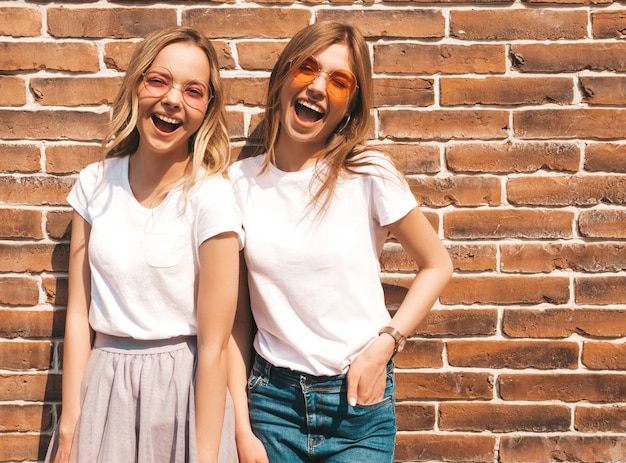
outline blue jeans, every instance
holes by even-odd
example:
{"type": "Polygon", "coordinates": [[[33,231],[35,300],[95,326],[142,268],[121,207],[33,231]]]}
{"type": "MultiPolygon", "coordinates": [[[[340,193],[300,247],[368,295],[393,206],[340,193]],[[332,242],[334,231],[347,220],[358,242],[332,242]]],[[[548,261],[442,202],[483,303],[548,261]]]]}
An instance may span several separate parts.
{"type": "Polygon", "coordinates": [[[395,411],[395,385],[392,361],[388,363],[386,388],[383,400],[374,404],[349,406],[347,402],[346,375],[328,376],[314,376],[271,365],[257,354],[248,382],[249,410],[253,431],[262,441],[266,449],[270,463],[393,463],[396,430],[395,411]]]}

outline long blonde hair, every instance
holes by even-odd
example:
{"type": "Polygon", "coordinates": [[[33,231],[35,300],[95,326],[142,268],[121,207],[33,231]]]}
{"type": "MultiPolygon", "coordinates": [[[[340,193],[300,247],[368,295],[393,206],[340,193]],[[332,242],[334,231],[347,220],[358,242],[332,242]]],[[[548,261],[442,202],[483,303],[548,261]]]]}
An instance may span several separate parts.
{"type": "Polygon", "coordinates": [[[206,176],[218,173],[225,174],[230,162],[230,147],[224,99],[216,51],[208,40],[192,28],[174,26],[149,33],[135,49],[129,64],[117,97],[112,106],[112,117],[109,129],[102,142],[102,148],[106,157],[121,157],[134,154],[138,147],[140,136],[136,126],[138,115],[138,91],[145,73],[161,50],[172,43],[188,42],[197,46],[206,54],[210,67],[210,85],[213,95],[201,125],[189,141],[190,163],[182,183],[185,192],[200,178],[199,173],[202,168],[206,169],[206,176]]]}
{"type": "Polygon", "coordinates": [[[324,151],[318,158],[318,162],[325,161],[324,172],[317,171],[321,186],[313,193],[312,202],[320,204],[323,211],[332,199],[339,176],[346,172],[359,174],[358,168],[371,164],[366,158],[357,156],[367,150],[365,145],[371,121],[370,109],[373,103],[372,67],[368,49],[365,39],[357,29],[349,25],[333,21],[321,21],[313,24],[299,31],[289,42],[279,57],[271,73],[267,90],[265,114],[262,124],[260,151],[266,152],[265,168],[271,163],[275,163],[275,147],[280,131],[280,91],[283,84],[292,77],[290,73],[290,62],[299,57],[312,55],[336,43],[346,44],[350,54],[351,67],[357,79],[358,87],[351,99],[348,117],[339,123],[337,128],[327,141],[324,151]]]}

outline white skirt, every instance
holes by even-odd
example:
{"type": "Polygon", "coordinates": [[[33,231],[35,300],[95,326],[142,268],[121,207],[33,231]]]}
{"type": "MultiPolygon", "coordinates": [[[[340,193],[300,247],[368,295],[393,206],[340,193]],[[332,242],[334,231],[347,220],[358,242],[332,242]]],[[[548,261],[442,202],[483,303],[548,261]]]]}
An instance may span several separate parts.
{"type": "MultiPolygon", "coordinates": [[[[183,337],[172,340],[142,341],[99,334],[90,357],[82,384],[82,408],[73,439],[70,462],[77,463],[193,463],[198,462],[195,427],[195,380],[197,352],[195,337],[183,337]]],[[[234,429],[234,412],[231,396],[227,394],[226,407],[219,454],[219,463],[238,463],[234,429]]],[[[55,431],[45,459],[46,463],[53,461],[58,447],[58,437],[55,431]]]]}

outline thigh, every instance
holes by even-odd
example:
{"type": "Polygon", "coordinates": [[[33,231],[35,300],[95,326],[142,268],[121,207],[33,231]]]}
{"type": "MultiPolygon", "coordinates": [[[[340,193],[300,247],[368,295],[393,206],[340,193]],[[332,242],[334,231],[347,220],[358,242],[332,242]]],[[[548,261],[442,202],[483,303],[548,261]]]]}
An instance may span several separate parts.
{"type": "Polygon", "coordinates": [[[387,375],[387,384],[383,400],[374,404],[350,406],[346,404],[345,392],[341,393],[339,410],[345,411],[344,419],[332,421],[339,423],[332,431],[332,436],[326,443],[324,463],[347,463],[362,462],[393,463],[396,431],[395,400],[395,386],[393,372],[391,369],[387,375]]]}
{"type": "Polygon", "coordinates": [[[270,463],[288,463],[308,462],[306,426],[302,395],[296,386],[272,379],[253,369],[248,382],[248,391],[249,413],[253,432],[264,444],[270,463]]]}

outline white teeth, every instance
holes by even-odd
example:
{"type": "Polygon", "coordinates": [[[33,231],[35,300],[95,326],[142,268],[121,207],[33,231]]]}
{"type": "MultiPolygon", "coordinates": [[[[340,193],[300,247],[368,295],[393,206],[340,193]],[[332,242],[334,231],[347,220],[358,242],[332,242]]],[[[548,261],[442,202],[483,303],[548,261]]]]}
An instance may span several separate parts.
{"type": "Polygon", "coordinates": [[[303,106],[307,107],[307,108],[312,110],[321,114],[325,113],[324,112],[323,108],[317,105],[315,105],[307,101],[302,101],[304,100],[298,102],[303,106]]]}
{"type": "Polygon", "coordinates": [[[171,124],[176,125],[180,124],[180,121],[175,119],[170,118],[163,115],[157,114],[155,114],[155,117],[167,123],[171,124]]]}

